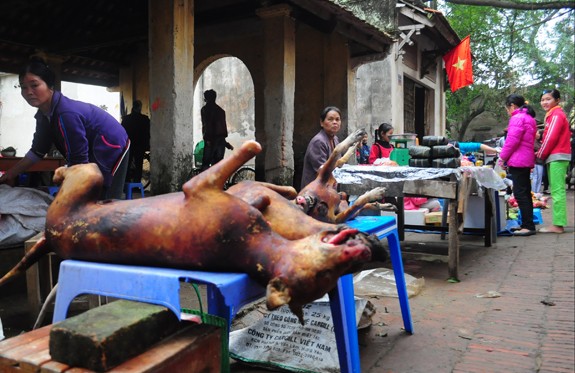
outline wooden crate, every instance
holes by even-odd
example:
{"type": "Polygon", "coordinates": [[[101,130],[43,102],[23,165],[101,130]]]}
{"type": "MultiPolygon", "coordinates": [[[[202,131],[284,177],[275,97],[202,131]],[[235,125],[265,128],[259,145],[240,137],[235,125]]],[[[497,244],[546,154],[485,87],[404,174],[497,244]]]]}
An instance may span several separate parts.
{"type": "MultiPolygon", "coordinates": [[[[219,328],[208,325],[191,324],[160,342],[145,352],[108,371],[111,372],[138,372],[161,373],[184,372],[192,373],[199,372],[219,373],[221,369],[221,332],[219,328]]],[[[82,368],[75,368],[52,360],[49,353],[49,336],[52,324],[44,327],[0,342],[0,372],[5,373],[39,372],[43,373],[56,372],[83,372],[88,373],[93,372],[82,368]]]]}

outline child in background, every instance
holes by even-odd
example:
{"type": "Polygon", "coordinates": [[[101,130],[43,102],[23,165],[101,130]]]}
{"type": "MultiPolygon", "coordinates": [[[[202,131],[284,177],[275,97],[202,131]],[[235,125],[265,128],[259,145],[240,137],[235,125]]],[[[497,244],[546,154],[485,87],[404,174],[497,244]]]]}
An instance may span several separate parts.
{"type": "Polygon", "coordinates": [[[357,164],[369,164],[370,146],[367,144],[368,140],[368,136],[369,135],[365,134],[360,143],[358,143],[355,153],[356,153],[356,156],[357,164]]]}
{"type": "Polygon", "coordinates": [[[374,164],[377,159],[388,158],[390,157],[390,155],[394,148],[390,142],[391,138],[390,137],[393,133],[394,130],[392,125],[387,123],[382,123],[378,128],[375,133],[375,141],[371,148],[369,158],[369,164],[374,164]]]}

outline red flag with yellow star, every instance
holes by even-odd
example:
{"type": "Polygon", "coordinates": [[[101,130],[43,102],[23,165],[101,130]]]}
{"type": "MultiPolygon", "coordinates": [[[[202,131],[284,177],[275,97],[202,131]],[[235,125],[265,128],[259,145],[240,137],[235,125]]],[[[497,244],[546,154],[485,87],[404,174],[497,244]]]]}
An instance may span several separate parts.
{"type": "Polygon", "coordinates": [[[449,82],[452,92],[469,85],[473,84],[473,78],[471,54],[470,43],[470,35],[463,39],[459,45],[447,53],[443,58],[449,82]]]}

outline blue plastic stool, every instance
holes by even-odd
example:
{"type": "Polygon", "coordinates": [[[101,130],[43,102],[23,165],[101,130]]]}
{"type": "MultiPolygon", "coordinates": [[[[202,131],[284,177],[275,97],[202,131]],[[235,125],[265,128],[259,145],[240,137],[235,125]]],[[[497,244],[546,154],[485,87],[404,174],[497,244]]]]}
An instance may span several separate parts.
{"type": "MultiPolygon", "coordinates": [[[[222,273],[111,264],[96,263],[73,260],[63,260],[60,266],[57,295],[54,309],[53,324],[66,318],[68,308],[73,299],[81,294],[95,294],[162,305],[170,309],[180,318],[181,311],[179,293],[180,281],[207,285],[208,313],[226,319],[228,323],[228,332],[233,318],[242,306],[265,296],[265,289],[250,278],[246,273],[222,273]]],[[[340,278],[337,286],[329,294],[341,372],[360,372],[359,352],[352,275],[347,275],[340,278]]]]}
{"type": "Polygon", "coordinates": [[[396,282],[397,290],[405,331],[413,335],[413,326],[408,297],[405,279],[396,221],[395,216],[359,216],[354,219],[346,222],[349,227],[354,228],[366,233],[374,234],[380,239],[387,238],[392,265],[396,282]]]}
{"type": "Polygon", "coordinates": [[[126,198],[124,199],[129,200],[133,199],[132,198],[132,193],[133,189],[139,189],[141,193],[141,197],[143,198],[145,196],[143,184],[139,182],[129,182],[124,184],[124,191],[126,198]]]}
{"type": "Polygon", "coordinates": [[[48,186],[48,192],[51,196],[55,196],[58,192],[60,188],[58,187],[60,186],[48,186]]]}
{"type": "MultiPolygon", "coordinates": [[[[538,225],[543,224],[543,220],[540,208],[533,208],[533,221],[535,225],[538,225]]],[[[518,210],[517,221],[519,226],[520,226],[522,221],[521,218],[521,214],[520,210],[518,210]]]]}

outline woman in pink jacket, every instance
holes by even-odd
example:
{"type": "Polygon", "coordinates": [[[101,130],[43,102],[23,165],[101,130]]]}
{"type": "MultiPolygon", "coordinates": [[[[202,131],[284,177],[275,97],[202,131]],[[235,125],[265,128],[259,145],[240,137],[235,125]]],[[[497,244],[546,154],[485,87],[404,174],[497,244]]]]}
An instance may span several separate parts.
{"type": "Polygon", "coordinates": [[[533,205],[531,191],[530,173],[535,163],[534,145],[536,132],[537,131],[534,110],[527,104],[522,96],[515,94],[511,94],[506,99],[505,107],[510,117],[507,136],[503,147],[500,154],[500,159],[507,163],[509,172],[512,176],[513,186],[513,193],[518,203],[521,215],[521,229],[514,232],[514,236],[530,236],[536,233],[533,217],[533,205]]]}
{"type": "Polygon", "coordinates": [[[545,120],[545,129],[543,135],[543,140],[540,148],[537,153],[537,157],[545,161],[547,168],[552,200],[553,225],[538,230],[543,233],[563,233],[565,224],[567,226],[567,214],[565,180],[571,156],[570,131],[569,124],[565,114],[559,105],[560,97],[560,92],[555,89],[543,91],[540,101],[542,108],[546,111],[545,120]]]}

